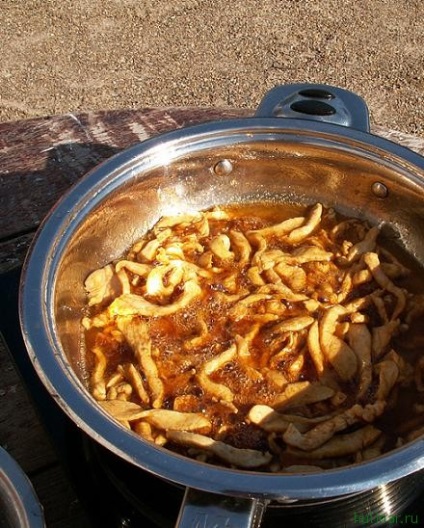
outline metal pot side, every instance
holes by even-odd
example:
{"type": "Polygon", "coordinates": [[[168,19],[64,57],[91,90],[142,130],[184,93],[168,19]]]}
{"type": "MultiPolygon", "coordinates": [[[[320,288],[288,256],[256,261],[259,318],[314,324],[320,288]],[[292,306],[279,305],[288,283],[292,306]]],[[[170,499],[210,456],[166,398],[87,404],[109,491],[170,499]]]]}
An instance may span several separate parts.
{"type": "Polygon", "coordinates": [[[260,201],[308,205],[318,201],[345,214],[380,224],[386,235],[395,239],[420,261],[424,263],[424,159],[408,150],[367,133],[338,125],[302,120],[255,117],[250,119],[213,123],[185,129],[146,141],[110,159],[87,175],[55,206],[39,231],[24,269],[21,290],[20,308],[21,324],[29,354],[40,377],[61,407],[85,432],[123,458],[144,469],[170,481],[213,493],[265,500],[321,499],[361,492],[412,474],[424,468],[424,440],[420,439],[372,461],[318,473],[282,475],[219,468],[192,460],[150,444],[122,427],[100,409],[88,393],[85,354],[80,325],[84,302],[83,282],[90,271],[118,257],[163,215],[185,210],[209,208],[214,205],[260,201]]]}
{"type": "Polygon", "coordinates": [[[45,528],[44,516],[43,509],[40,503],[33,487],[29,479],[19,465],[6,450],[0,447],[0,528],[45,528]]]}

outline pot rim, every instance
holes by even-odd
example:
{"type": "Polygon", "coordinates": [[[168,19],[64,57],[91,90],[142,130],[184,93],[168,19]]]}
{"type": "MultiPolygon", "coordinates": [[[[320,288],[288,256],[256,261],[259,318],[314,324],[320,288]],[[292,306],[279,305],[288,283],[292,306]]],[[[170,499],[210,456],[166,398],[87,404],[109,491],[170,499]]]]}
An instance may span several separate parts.
{"type": "MultiPolygon", "coordinates": [[[[175,156],[183,151],[185,145],[200,150],[207,140],[219,143],[220,138],[232,135],[233,141],[245,142],[293,139],[302,143],[320,144],[332,147],[352,144],[360,152],[366,153],[372,147],[384,159],[399,164],[400,169],[414,168],[424,172],[424,158],[404,147],[366,132],[338,125],[297,119],[252,117],[245,119],[212,122],[184,128],[151,138],[115,155],[96,167],[74,185],[53,208],[41,225],[34,239],[23,268],[20,288],[19,311],[22,332],[29,356],[40,378],[60,407],[84,431],[96,441],[133,464],[170,481],[190,487],[220,494],[271,499],[293,498],[304,499],[341,496],[367,490],[398,479],[424,468],[424,439],[419,439],[370,461],[315,473],[293,474],[273,474],[224,468],[193,460],[147,442],[121,426],[95,403],[66,361],[55,331],[53,311],[54,301],[54,285],[60,260],[66,248],[66,242],[83,219],[84,207],[92,208],[118,187],[123,174],[134,176],[135,164],[142,162],[150,163],[163,153],[171,151],[175,156]]],[[[423,176],[415,175],[419,184],[424,185],[423,176]]]]}
{"type": "Polygon", "coordinates": [[[0,521],[3,519],[11,522],[13,527],[28,528],[45,528],[44,514],[42,505],[40,503],[30,480],[16,460],[4,449],[0,445],[0,504],[3,508],[0,521]]]}

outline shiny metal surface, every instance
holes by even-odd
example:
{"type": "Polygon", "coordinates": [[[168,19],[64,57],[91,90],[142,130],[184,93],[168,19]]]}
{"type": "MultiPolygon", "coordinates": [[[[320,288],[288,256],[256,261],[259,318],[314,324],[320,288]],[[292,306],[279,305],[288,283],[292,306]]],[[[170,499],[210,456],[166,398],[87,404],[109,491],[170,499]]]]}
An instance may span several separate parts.
{"type": "Polygon", "coordinates": [[[39,231],[24,269],[20,303],[21,326],[29,354],[38,374],[60,406],[79,426],[96,440],[126,460],[152,473],[190,488],[230,496],[287,502],[333,498],[373,489],[424,469],[424,440],[420,439],[372,461],[318,473],[282,475],[220,468],[183,457],[147,442],[119,425],[96,404],[86,389],[85,356],[80,324],[84,302],[83,281],[90,271],[116,258],[162,216],[184,210],[203,209],[219,204],[264,201],[309,205],[318,201],[343,213],[380,224],[386,235],[394,238],[419,260],[424,263],[424,159],[413,152],[363,131],[313,120],[256,117],[249,119],[212,123],[180,130],[149,140],[115,156],[83,178],[55,207],[39,231]],[[375,194],[375,187],[388,189],[383,195],[375,194]]]}
{"type": "Polygon", "coordinates": [[[268,92],[261,102],[256,112],[256,117],[282,117],[294,119],[298,118],[340,125],[367,132],[370,130],[368,109],[362,98],[351,92],[337,87],[319,84],[291,84],[284,86],[278,86],[268,92]]]}
{"type": "Polygon", "coordinates": [[[19,465],[9,454],[6,450],[0,447],[0,528],[44,528],[45,526],[43,510],[41,505],[30,481],[19,465]]]}
{"type": "Polygon", "coordinates": [[[207,494],[198,490],[187,488],[182,504],[181,510],[176,522],[176,528],[190,528],[200,526],[217,528],[236,527],[242,527],[247,526],[251,528],[259,528],[261,524],[262,518],[267,505],[266,501],[255,499],[236,498],[231,496],[207,494]]]}

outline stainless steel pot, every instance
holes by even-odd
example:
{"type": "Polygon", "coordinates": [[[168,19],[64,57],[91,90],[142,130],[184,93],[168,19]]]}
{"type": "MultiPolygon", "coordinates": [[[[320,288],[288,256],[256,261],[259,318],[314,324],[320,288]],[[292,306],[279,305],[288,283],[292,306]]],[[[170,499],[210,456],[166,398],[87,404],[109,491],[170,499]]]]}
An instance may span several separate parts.
{"type": "Polygon", "coordinates": [[[16,461],[6,450],[0,447],[0,528],[45,528],[44,516],[43,509],[40,503],[30,480],[16,461]]]}
{"type": "Polygon", "coordinates": [[[259,526],[261,516],[269,501],[290,502],[329,500],[374,489],[424,469],[424,442],[422,438],[369,462],[317,473],[282,475],[220,468],[183,457],[147,442],[119,425],[97,405],[87,391],[84,351],[80,323],[84,301],[83,282],[89,272],[119,256],[162,216],[186,209],[204,209],[218,204],[264,200],[310,204],[318,201],[343,213],[381,224],[386,235],[393,237],[420,261],[424,263],[424,159],[411,151],[369,133],[368,109],[362,99],[347,91],[324,85],[291,85],[278,87],[268,92],[253,118],[210,123],[176,131],[148,140],[113,157],[89,173],[54,208],[39,231],[24,268],[20,304],[21,324],[29,355],[40,377],[54,398],[75,423],[96,440],[124,459],[166,480],[186,486],[188,491],[178,522],[179,526],[259,526]]]}

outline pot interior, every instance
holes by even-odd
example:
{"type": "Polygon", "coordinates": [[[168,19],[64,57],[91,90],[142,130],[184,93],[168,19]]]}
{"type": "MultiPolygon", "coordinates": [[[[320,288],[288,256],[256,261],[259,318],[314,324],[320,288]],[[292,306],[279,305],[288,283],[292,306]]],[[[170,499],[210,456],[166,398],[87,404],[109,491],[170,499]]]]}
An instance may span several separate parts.
{"type": "Polygon", "coordinates": [[[420,263],[424,263],[424,162],[416,155],[411,162],[384,140],[369,142],[369,134],[343,131],[343,127],[329,126],[330,132],[295,129],[255,128],[244,121],[242,125],[210,127],[149,141],[111,159],[83,178],[53,210],[37,239],[28,266],[23,298],[24,310],[24,333],[32,351],[32,359],[40,376],[66,412],[89,434],[131,462],[174,482],[221,493],[253,496],[266,493],[268,498],[291,496],[298,498],[318,498],[353,493],[376,487],[383,480],[395,480],[422,468],[422,452],[417,444],[411,451],[403,450],[395,464],[376,464],[370,477],[369,468],[328,474],[328,482],[319,474],[308,480],[270,475],[263,477],[256,473],[233,471],[236,480],[229,481],[220,469],[209,469],[176,455],[174,466],[167,463],[163,448],[146,446],[147,442],[125,431],[111,440],[109,430],[116,434],[118,427],[115,421],[97,408],[88,392],[88,378],[81,320],[85,313],[86,296],[83,284],[90,272],[118,258],[162,216],[191,210],[204,210],[218,205],[263,202],[278,204],[290,211],[319,202],[347,216],[359,218],[381,226],[382,232],[420,263]]]}
{"type": "Polygon", "coordinates": [[[259,141],[248,141],[227,146],[214,146],[179,155],[178,150],[173,158],[164,145],[146,165],[142,156],[137,156],[126,166],[119,168],[96,182],[97,187],[88,192],[83,203],[76,204],[72,224],[66,223],[59,241],[64,248],[59,260],[55,280],[54,316],[58,335],[67,358],[80,379],[86,380],[85,364],[80,325],[85,296],[83,285],[85,279],[91,271],[119,257],[162,216],[192,210],[204,210],[216,205],[261,202],[278,203],[289,210],[299,205],[309,205],[319,202],[345,215],[367,220],[373,225],[381,225],[383,233],[420,262],[424,262],[424,178],[419,168],[410,166],[404,161],[378,149],[359,147],[350,140],[345,140],[345,144],[315,145],[301,142],[259,141]]]}

